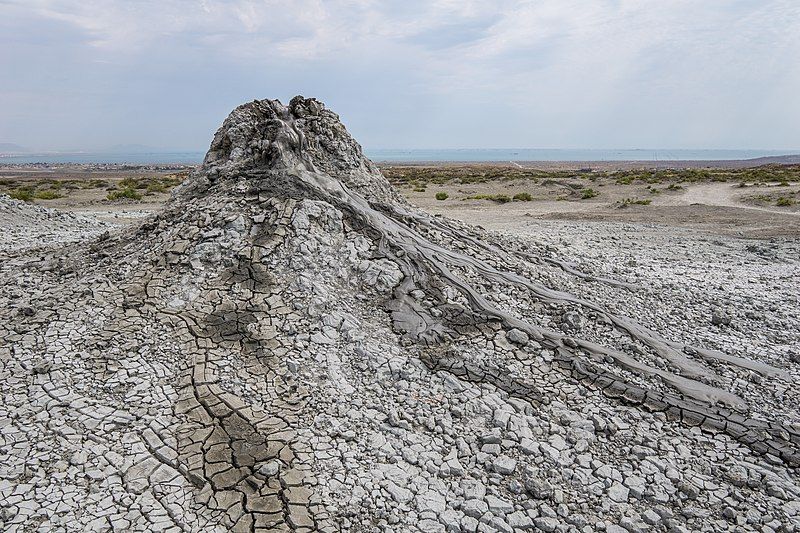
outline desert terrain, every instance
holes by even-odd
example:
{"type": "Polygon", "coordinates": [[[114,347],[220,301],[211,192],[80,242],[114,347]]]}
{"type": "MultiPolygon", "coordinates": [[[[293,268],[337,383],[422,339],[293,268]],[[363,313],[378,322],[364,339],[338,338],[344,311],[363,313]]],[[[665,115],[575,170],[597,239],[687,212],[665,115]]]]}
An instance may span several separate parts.
{"type": "Polygon", "coordinates": [[[0,523],[6,531],[296,531],[495,532],[796,531],[800,529],[800,388],[800,252],[799,167],[643,169],[619,166],[536,168],[531,165],[372,165],[333,114],[315,100],[297,97],[287,106],[267,99],[238,107],[217,132],[203,167],[31,166],[0,168],[0,523]]]}
{"type": "MultiPolygon", "coordinates": [[[[647,168],[644,163],[616,162],[577,163],[573,162],[468,164],[453,163],[401,165],[387,163],[379,165],[390,181],[409,201],[430,212],[480,225],[489,229],[520,233],[534,232],[539,220],[561,220],[653,224],[665,227],[678,227],[745,238],[800,237],[800,164],[775,164],[752,167],[734,162],[680,162],[678,167],[647,168]]],[[[169,192],[187,176],[191,167],[182,165],[135,166],[119,165],[65,165],[0,165],[0,193],[48,207],[95,216],[101,219],[123,222],[157,211],[169,197],[169,192]]]]}

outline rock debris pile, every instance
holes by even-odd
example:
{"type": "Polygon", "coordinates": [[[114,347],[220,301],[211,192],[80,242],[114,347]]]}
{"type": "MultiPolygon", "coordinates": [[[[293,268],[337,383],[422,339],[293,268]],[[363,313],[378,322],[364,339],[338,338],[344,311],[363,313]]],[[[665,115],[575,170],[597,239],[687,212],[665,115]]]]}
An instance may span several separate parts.
{"type": "Polygon", "coordinates": [[[798,378],[791,342],[765,353],[671,337],[616,312],[607,295],[626,300],[642,288],[611,276],[590,275],[522,239],[497,239],[478,228],[427,215],[402,200],[332,113],[316,100],[295,97],[287,107],[273,100],[254,101],[234,110],[216,134],[202,166],[174,193],[164,211],[131,229],[62,240],[58,246],[3,248],[0,300],[0,521],[5,531],[417,531],[427,532],[524,531],[800,531],[798,378]],[[559,281],[597,289],[598,299],[553,284],[559,281]]]}

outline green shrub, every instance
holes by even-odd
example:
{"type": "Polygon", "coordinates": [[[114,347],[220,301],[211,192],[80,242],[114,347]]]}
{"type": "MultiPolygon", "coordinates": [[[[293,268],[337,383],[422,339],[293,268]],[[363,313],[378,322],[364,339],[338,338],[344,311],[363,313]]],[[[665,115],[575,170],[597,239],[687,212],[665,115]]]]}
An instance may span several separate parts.
{"type": "Polygon", "coordinates": [[[162,193],[167,192],[167,187],[160,183],[154,182],[147,185],[147,189],[146,189],[148,193],[162,193]]]}
{"type": "Polygon", "coordinates": [[[784,197],[779,197],[776,202],[776,206],[782,207],[786,207],[791,206],[795,204],[795,202],[793,199],[784,197]]]}
{"type": "Polygon", "coordinates": [[[47,184],[51,190],[59,190],[63,187],[63,183],[61,181],[55,180],[46,180],[41,183],[43,184],[47,184]]]}
{"type": "Polygon", "coordinates": [[[41,191],[36,191],[33,196],[35,199],[48,200],[56,199],[63,197],[59,193],[54,190],[43,190],[41,191]]]}
{"type": "Polygon", "coordinates": [[[108,181],[101,179],[92,179],[82,184],[83,188],[91,189],[100,188],[104,188],[108,187],[108,181]]]}
{"type": "Polygon", "coordinates": [[[596,197],[599,193],[593,189],[592,188],[588,188],[582,191],[581,199],[588,199],[596,197]]]}
{"type": "Polygon", "coordinates": [[[682,190],[685,188],[675,183],[671,184],[667,187],[667,190],[682,190]]]}
{"type": "Polygon", "coordinates": [[[650,205],[652,201],[651,199],[636,199],[626,198],[621,201],[619,207],[623,208],[632,205],[650,205]]]}
{"type": "Polygon", "coordinates": [[[530,193],[526,192],[521,192],[514,195],[513,198],[514,201],[531,201],[532,197],[530,193]]]}
{"type": "Polygon", "coordinates": [[[126,188],[115,190],[108,193],[107,199],[112,201],[117,200],[124,199],[137,200],[135,201],[141,200],[142,196],[137,191],[130,187],[126,187],[126,188]]]}
{"type": "Polygon", "coordinates": [[[508,195],[502,194],[493,194],[495,195],[487,194],[480,194],[465,198],[465,199],[486,200],[494,201],[500,203],[506,203],[512,200],[508,195]]]}
{"type": "Polygon", "coordinates": [[[450,196],[445,192],[437,192],[435,196],[436,200],[440,200],[441,201],[445,200],[450,196]]]}
{"type": "Polygon", "coordinates": [[[13,190],[8,193],[10,197],[14,199],[23,201],[28,202],[32,201],[34,197],[34,193],[32,189],[28,187],[22,187],[13,190]]]}

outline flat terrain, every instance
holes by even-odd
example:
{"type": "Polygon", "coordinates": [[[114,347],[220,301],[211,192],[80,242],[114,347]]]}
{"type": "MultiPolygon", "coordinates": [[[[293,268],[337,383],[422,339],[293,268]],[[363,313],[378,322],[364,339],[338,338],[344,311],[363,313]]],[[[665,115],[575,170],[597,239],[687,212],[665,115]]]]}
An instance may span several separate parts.
{"type": "MultiPolygon", "coordinates": [[[[534,232],[539,220],[561,220],[653,224],[749,238],[799,237],[800,227],[800,165],[770,165],[754,168],[736,168],[733,164],[711,168],[636,168],[630,163],[604,163],[584,167],[574,163],[512,164],[383,165],[383,171],[394,185],[413,203],[430,212],[481,225],[489,229],[528,233],[534,232]]],[[[169,196],[170,190],[188,176],[191,167],[183,166],[63,165],[57,166],[28,165],[0,168],[0,192],[44,206],[93,216],[106,221],[134,220],[160,208],[169,196]]]]}
{"type": "Polygon", "coordinates": [[[125,222],[138,219],[161,208],[173,187],[183,181],[192,167],[180,165],[150,166],[106,165],[66,165],[30,165],[0,166],[0,194],[7,194],[14,198],[65,211],[86,214],[104,221],[125,222]]]}
{"type": "Polygon", "coordinates": [[[498,230],[529,233],[535,230],[538,220],[574,220],[641,223],[692,228],[707,232],[752,238],[800,237],[800,166],[769,166],[750,169],[631,169],[624,165],[613,166],[607,163],[598,168],[564,169],[523,167],[519,165],[499,166],[401,166],[384,168],[384,172],[411,202],[428,211],[498,230]]]}

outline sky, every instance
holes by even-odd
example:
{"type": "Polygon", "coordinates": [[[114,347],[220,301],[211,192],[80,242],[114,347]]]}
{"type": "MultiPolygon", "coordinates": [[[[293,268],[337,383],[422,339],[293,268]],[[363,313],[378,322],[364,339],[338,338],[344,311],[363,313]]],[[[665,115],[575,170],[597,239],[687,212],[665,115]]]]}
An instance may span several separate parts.
{"type": "Polygon", "coordinates": [[[206,150],[217,127],[237,104],[255,99],[277,98],[286,103],[295,94],[318,98],[339,114],[355,138],[367,148],[585,148],[800,149],[800,0],[401,0],[130,0],[0,0],[0,140],[39,150],[103,149],[115,145],[142,144],[162,150],[206,150]]]}

